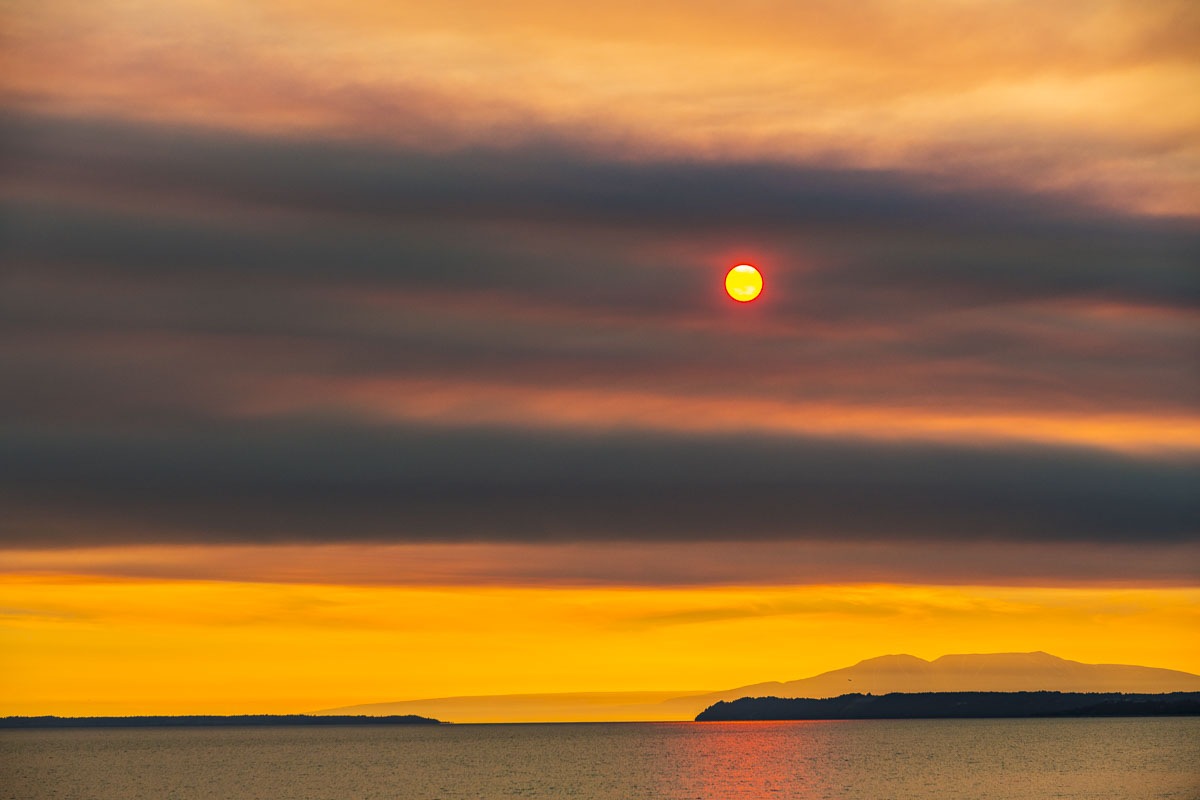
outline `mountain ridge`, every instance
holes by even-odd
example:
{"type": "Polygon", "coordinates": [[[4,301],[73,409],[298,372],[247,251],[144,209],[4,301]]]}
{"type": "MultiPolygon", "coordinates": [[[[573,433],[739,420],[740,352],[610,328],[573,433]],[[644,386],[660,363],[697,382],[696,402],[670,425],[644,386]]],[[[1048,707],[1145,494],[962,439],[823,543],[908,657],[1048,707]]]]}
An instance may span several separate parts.
{"type": "MultiPolygon", "coordinates": [[[[815,699],[840,696],[848,691],[875,694],[968,691],[993,691],[1136,692],[1153,693],[1200,690],[1200,675],[1163,668],[1121,664],[1089,664],[1062,658],[1039,650],[1031,652],[1013,652],[982,654],[946,654],[930,661],[908,654],[892,654],[868,658],[850,666],[791,681],[753,684],[713,693],[704,697],[711,702],[727,701],[750,696],[806,697],[815,699]]],[[[695,698],[687,698],[687,702],[665,701],[674,708],[682,708],[695,698]]]]}
{"type": "Polygon", "coordinates": [[[875,656],[848,666],[787,682],[771,681],[716,691],[594,692],[463,696],[356,705],[326,710],[317,713],[385,714],[414,713],[457,722],[607,721],[689,720],[706,707],[720,701],[759,696],[823,698],[840,696],[850,692],[877,694],[961,691],[1039,691],[1157,693],[1200,690],[1200,675],[1170,669],[1122,664],[1091,664],[1065,659],[1040,651],[1022,653],[947,654],[928,660],[904,653],[875,656]]]}

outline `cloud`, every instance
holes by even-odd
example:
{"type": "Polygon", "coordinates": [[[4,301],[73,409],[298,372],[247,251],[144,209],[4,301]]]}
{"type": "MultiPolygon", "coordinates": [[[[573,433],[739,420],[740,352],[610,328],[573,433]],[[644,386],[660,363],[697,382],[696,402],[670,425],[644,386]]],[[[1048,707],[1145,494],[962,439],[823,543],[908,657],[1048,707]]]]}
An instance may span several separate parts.
{"type": "Polygon", "coordinates": [[[183,2],[169,15],[152,3],[122,0],[9,14],[2,87],[11,106],[62,113],[88,113],[289,136],[314,135],[434,147],[528,141],[531,127],[626,151],[795,159],[821,157],[839,162],[915,169],[1027,187],[1059,188],[1121,207],[1196,215],[1191,142],[1197,104],[1186,101],[1196,76],[1194,9],[1186,2],[1054,3],[867,3],[839,9],[827,3],[762,2],[736,12],[717,3],[615,3],[603,10],[555,9],[538,0],[505,5],[502,15],[485,3],[456,4],[453,11],[319,3],[232,9],[221,3],[183,2]]]}
{"type": "MultiPolygon", "coordinates": [[[[109,211],[27,202],[7,210],[11,256],[53,263],[80,261],[133,272],[186,273],[201,269],[298,277],[334,274],[446,287],[521,288],[558,300],[603,262],[578,252],[570,270],[559,259],[527,259],[528,238],[562,246],[547,231],[586,229],[604,245],[603,229],[623,230],[627,242],[658,238],[732,245],[747,239],[805,258],[813,289],[870,296],[875,284],[912,296],[938,294],[942,303],[1087,294],[1146,302],[1195,305],[1200,293],[1190,261],[1200,249],[1200,235],[1193,224],[1117,214],[1059,196],[990,188],[956,187],[928,174],[771,161],[627,160],[605,156],[556,138],[500,148],[475,147],[439,153],[317,140],[276,139],[105,121],[10,115],[4,124],[12,176],[31,186],[59,187],[115,208],[109,211]],[[515,235],[509,251],[498,250],[484,223],[502,224],[515,235]],[[142,207],[132,214],[118,211],[125,197],[141,198],[142,207]]],[[[606,262],[611,278],[634,282],[630,297],[668,303],[667,286],[646,281],[641,264],[606,262]]]]}
{"type": "Polygon", "coordinates": [[[857,583],[1068,586],[1082,584],[1183,586],[1196,584],[1200,547],[1192,543],[1079,544],[1074,542],[1028,542],[866,541],[845,539],[838,541],[631,541],[440,543],[178,544],[114,545],[80,548],[6,549],[4,572],[9,575],[88,575],[127,578],[362,585],[657,586],[770,585],[857,583]]]}
{"type": "Polygon", "coordinates": [[[1197,464],[1192,460],[1160,462],[1051,448],[993,449],[744,437],[675,437],[651,434],[590,436],[524,431],[339,426],[317,423],[247,425],[185,431],[107,434],[8,434],[3,439],[4,537],[9,547],[166,542],[513,541],[908,540],[1167,543],[1184,541],[1195,534],[1197,464]]]}

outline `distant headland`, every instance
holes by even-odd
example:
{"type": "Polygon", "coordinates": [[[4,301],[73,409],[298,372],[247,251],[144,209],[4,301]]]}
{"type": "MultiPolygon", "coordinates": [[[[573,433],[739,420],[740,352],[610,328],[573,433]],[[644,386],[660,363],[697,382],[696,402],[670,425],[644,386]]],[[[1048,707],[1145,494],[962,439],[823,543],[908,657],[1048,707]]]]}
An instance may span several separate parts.
{"type": "Polygon", "coordinates": [[[934,692],[875,695],[854,693],[831,698],[746,697],[731,701],[719,701],[696,716],[696,721],[762,721],[889,719],[1074,717],[1151,716],[1200,715],[1200,692],[1182,692],[1155,694],[1032,692],[934,692]]]}
{"type": "Polygon", "coordinates": [[[884,655],[805,678],[784,682],[770,681],[716,691],[595,692],[445,697],[348,706],[315,711],[319,714],[420,714],[462,723],[497,722],[599,721],[608,720],[639,721],[689,720],[714,703],[748,697],[834,698],[850,692],[880,696],[892,693],[967,692],[1157,693],[1176,692],[1200,692],[1200,675],[1169,669],[1134,665],[1081,663],[1038,651],[1021,653],[951,654],[928,660],[905,654],[884,655]]]}
{"type": "Polygon", "coordinates": [[[368,715],[183,715],[179,716],[117,716],[103,717],[13,716],[0,718],[0,728],[82,728],[105,727],[192,727],[237,726],[241,727],[284,726],[375,725],[413,725],[444,724],[436,719],[415,715],[372,716],[368,715]]]}

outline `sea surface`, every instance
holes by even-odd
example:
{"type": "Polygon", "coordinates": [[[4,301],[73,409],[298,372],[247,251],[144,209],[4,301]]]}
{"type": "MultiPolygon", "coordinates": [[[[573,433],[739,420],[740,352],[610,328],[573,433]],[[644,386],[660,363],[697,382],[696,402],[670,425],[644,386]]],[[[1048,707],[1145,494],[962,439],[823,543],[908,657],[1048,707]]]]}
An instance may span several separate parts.
{"type": "Polygon", "coordinates": [[[353,800],[357,798],[715,798],[875,798],[895,800],[914,798],[1028,799],[1065,798],[1200,798],[1200,718],[1128,718],[1120,719],[925,720],[733,723],[628,723],[334,727],[0,730],[0,798],[179,799],[183,798],[353,800]]]}

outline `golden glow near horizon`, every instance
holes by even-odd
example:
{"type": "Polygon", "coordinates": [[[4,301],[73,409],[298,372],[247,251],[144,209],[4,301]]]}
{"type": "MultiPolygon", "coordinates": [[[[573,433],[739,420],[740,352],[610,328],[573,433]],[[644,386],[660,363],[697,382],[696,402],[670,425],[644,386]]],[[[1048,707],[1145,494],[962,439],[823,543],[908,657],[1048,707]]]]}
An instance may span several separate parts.
{"type": "Polygon", "coordinates": [[[301,712],[352,704],[457,695],[544,692],[725,689],[760,681],[797,679],[882,654],[906,652],[928,659],[947,653],[1048,650],[1062,657],[1093,663],[1136,663],[1200,672],[1200,644],[1193,635],[1200,621],[1200,590],[872,585],[679,588],[561,588],[355,586],[10,576],[0,583],[0,656],[4,678],[0,714],[85,714],[301,712]]]}
{"type": "Polygon", "coordinates": [[[730,297],[739,302],[749,302],[757,298],[761,293],[763,286],[761,274],[754,266],[746,264],[734,266],[727,274],[725,280],[725,288],[730,297]]]}

